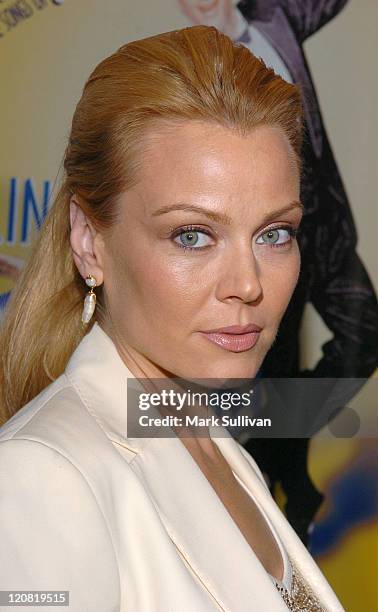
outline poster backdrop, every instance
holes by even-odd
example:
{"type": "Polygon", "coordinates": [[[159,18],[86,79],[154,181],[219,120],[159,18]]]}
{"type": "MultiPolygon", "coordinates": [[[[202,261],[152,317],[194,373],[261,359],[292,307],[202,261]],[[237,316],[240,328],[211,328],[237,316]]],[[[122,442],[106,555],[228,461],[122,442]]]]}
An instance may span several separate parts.
{"type": "MultiPolygon", "coordinates": [[[[54,196],[73,112],[86,78],[97,63],[127,41],[193,24],[181,0],[0,0],[0,107],[1,129],[0,154],[0,312],[25,261],[54,196]]],[[[320,100],[324,119],[352,206],[359,237],[358,250],[373,281],[378,281],[378,259],[376,255],[377,211],[374,163],[377,159],[378,123],[376,119],[377,82],[376,75],[378,4],[373,0],[350,0],[339,16],[306,42],[306,50],[320,100]]],[[[311,543],[312,552],[348,612],[378,611],[378,590],[376,576],[378,568],[378,452],[376,440],[320,439],[313,440],[309,462],[309,470],[318,488],[326,494],[326,499],[317,516],[311,543]]],[[[318,359],[321,345],[329,335],[327,328],[309,307],[304,318],[304,365],[309,368],[318,359]]],[[[215,10],[220,0],[206,2],[208,11],[215,10]]]]}

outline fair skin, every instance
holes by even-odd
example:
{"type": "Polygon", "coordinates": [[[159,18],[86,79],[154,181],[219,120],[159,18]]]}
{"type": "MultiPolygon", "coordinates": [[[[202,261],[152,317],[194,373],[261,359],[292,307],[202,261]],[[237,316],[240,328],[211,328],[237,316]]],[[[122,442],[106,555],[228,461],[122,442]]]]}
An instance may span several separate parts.
{"type": "MultiPolygon", "coordinates": [[[[299,197],[299,173],[293,152],[283,132],[277,127],[261,126],[243,137],[220,125],[195,121],[187,121],[168,130],[166,126],[151,133],[143,153],[143,163],[137,184],[119,197],[120,219],[106,240],[96,231],[73,195],[71,202],[71,243],[74,260],[84,279],[91,272],[99,285],[103,283],[109,311],[105,330],[112,339],[126,365],[136,377],[178,377],[189,379],[253,379],[277,333],[279,324],[298,280],[300,261],[298,244],[289,232],[298,228],[302,213],[299,197]],[[208,341],[200,332],[230,325],[243,325],[253,322],[262,328],[258,342],[253,348],[240,352],[229,351],[208,341]],[[158,213],[159,209],[178,203],[199,206],[223,218],[209,218],[202,212],[179,210],[158,213]],[[192,250],[183,249],[180,245],[192,245],[192,250]],[[188,224],[197,229],[188,231],[188,224]]],[[[230,512],[268,571],[279,577],[283,574],[279,552],[259,512],[238,485],[231,470],[211,437],[179,436],[230,512]]]]}
{"type": "Polygon", "coordinates": [[[155,133],[143,155],[145,161],[138,184],[120,197],[121,217],[106,242],[96,231],[72,198],[71,204],[71,243],[75,262],[83,278],[90,273],[104,286],[109,307],[108,328],[127,365],[132,371],[136,366],[148,376],[163,377],[167,375],[189,378],[249,379],[254,377],[274,339],[298,278],[300,261],[297,242],[290,238],[289,230],[298,228],[302,212],[299,203],[299,176],[288,141],[277,128],[263,126],[244,138],[221,126],[188,121],[179,127],[155,133]],[[223,326],[254,323],[263,328],[257,345],[245,352],[230,352],[209,342],[199,332],[223,326]],[[229,223],[207,218],[204,213],[179,210],[154,215],[161,207],[174,205],[180,202],[204,207],[209,212],[227,215],[229,223]],[[177,236],[179,230],[186,231],[188,225],[196,226],[194,250],[185,250],[178,245],[190,245],[188,233],[177,236]],[[272,246],[266,233],[273,228],[277,246],[272,246]]]}
{"type": "Polygon", "coordinates": [[[214,26],[232,39],[238,38],[241,34],[245,26],[244,21],[241,17],[239,10],[235,6],[236,2],[232,0],[177,0],[182,11],[191,22],[196,25],[201,24],[209,26],[214,26]]]}

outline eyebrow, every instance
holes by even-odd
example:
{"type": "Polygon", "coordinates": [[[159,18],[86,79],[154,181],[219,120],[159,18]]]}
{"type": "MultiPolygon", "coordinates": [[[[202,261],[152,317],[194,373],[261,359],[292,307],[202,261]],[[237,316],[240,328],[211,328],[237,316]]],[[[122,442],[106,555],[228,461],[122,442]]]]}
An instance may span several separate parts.
{"type": "MultiPolygon", "coordinates": [[[[190,212],[196,212],[203,215],[216,222],[226,225],[232,225],[232,221],[231,217],[223,213],[212,211],[204,207],[198,205],[182,203],[178,203],[173,205],[161,207],[152,213],[152,216],[157,216],[178,210],[190,212]]],[[[304,207],[300,201],[293,201],[288,205],[269,213],[262,219],[262,225],[268,223],[273,220],[278,216],[294,209],[299,208],[303,213],[304,207]]]]}

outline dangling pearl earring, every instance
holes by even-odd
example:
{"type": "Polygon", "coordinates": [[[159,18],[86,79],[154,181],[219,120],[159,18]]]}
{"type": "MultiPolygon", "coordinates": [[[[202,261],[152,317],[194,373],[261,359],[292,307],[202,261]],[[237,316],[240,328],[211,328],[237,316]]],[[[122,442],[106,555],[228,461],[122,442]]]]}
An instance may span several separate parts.
{"type": "Polygon", "coordinates": [[[97,286],[96,279],[90,273],[85,280],[86,284],[90,287],[90,291],[87,294],[84,300],[84,304],[82,314],[82,322],[84,325],[88,324],[94,312],[96,304],[96,296],[93,290],[93,288],[97,286]]]}

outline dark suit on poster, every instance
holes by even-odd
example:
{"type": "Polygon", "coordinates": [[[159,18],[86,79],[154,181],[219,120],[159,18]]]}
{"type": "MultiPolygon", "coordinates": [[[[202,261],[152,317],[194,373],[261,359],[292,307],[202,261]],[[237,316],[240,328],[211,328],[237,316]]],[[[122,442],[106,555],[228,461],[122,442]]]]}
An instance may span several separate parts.
{"type": "MultiPolygon", "coordinates": [[[[302,261],[300,277],[292,299],[284,316],[275,342],[267,356],[261,372],[264,377],[292,377],[368,378],[378,365],[378,312],[377,299],[369,277],[356,251],[357,235],[352,213],[324,126],[316,93],[302,46],[305,40],[335,16],[346,4],[348,0],[245,0],[238,3],[238,8],[247,20],[264,35],[284,61],[295,83],[301,85],[305,119],[305,134],[303,150],[304,171],[301,188],[301,200],[306,208],[298,238],[302,261]],[[312,371],[299,371],[299,331],[305,303],[310,301],[334,336],[322,346],[323,356],[312,371]]],[[[251,452],[272,483],[280,482],[287,496],[286,511],[288,518],[304,542],[308,542],[308,528],[323,498],[313,485],[307,472],[308,438],[256,439],[245,442],[245,448],[251,452]]],[[[247,29],[237,41],[248,43],[247,29]]],[[[343,398],[346,403],[354,393],[345,392],[343,398]]],[[[350,386],[355,390],[364,383],[362,379],[359,385],[350,386]]]]}

